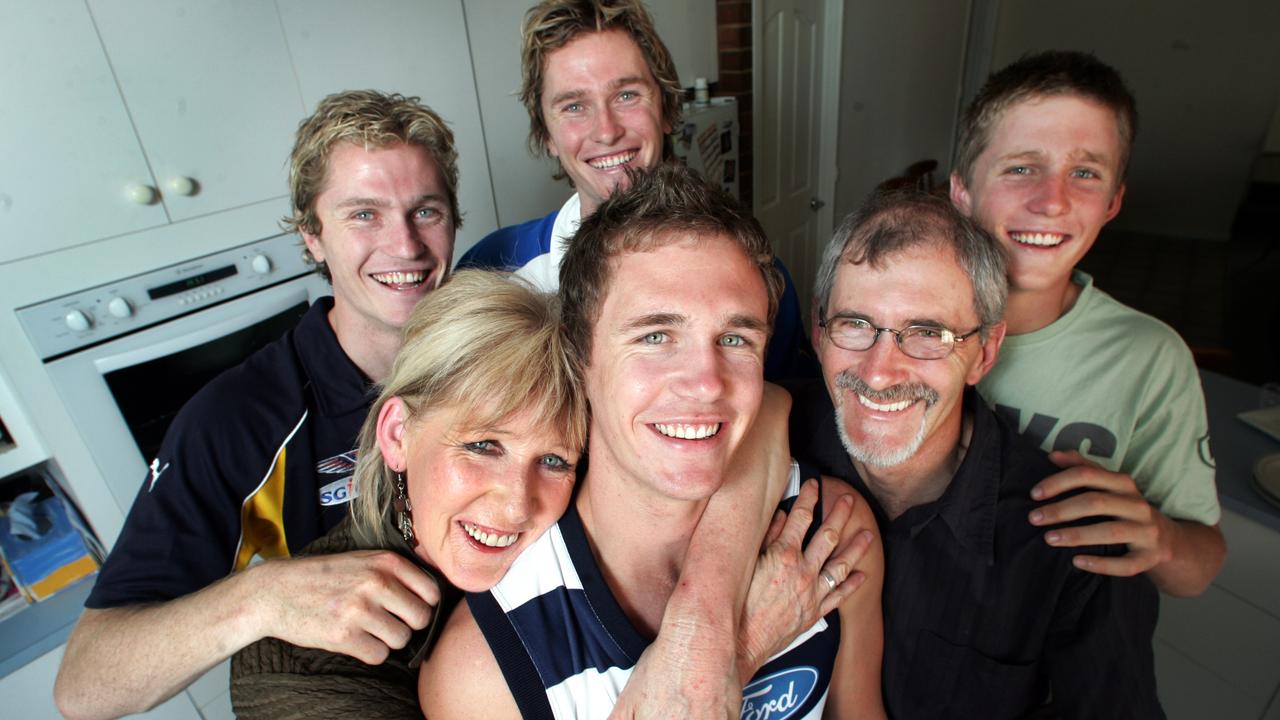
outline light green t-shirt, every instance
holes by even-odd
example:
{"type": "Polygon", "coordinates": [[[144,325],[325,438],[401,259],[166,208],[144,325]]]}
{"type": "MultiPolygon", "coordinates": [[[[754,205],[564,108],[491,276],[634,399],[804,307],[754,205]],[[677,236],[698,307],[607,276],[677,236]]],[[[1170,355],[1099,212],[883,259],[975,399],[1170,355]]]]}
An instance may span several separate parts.
{"type": "Polygon", "coordinates": [[[1030,333],[1006,336],[994,368],[978,385],[983,397],[1023,435],[1045,450],[1076,450],[1108,469],[1131,475],[1148,501],[1168,516],[1213,525],[1219,521],[1220,512],[1208,439],[1208,426],[1202,387],[1190,351],[1179,335],[1163,322],[1126,306],[1094,287],[1091,276],[1076,270],[1072,280],[1084,288],[1072,309],[1049,326],[1030,333]]]}

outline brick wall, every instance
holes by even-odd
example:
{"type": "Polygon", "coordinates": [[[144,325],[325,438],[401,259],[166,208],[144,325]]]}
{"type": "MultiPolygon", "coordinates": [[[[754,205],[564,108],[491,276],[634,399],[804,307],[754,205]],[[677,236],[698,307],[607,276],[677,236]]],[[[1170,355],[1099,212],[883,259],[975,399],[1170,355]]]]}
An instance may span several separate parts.
{"type": "Polygon", "coordinates": [[[717,7],[717,44],[719,64],[719,80],[709,86],[711,96],[731,96],[737,99],[740,130],[739,163],[741,199],[746,208],[753,208],[752,76],[752,53],[751,0],[713,0],[717,7]]]}

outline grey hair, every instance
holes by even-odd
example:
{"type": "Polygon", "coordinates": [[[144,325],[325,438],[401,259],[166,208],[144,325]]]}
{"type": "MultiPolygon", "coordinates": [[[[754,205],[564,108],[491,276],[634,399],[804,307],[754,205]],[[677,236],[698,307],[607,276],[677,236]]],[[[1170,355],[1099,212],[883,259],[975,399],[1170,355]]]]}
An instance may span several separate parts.
{"type": "Polygon", "coordinates": [[[975,311],[983,327],[982,338],[986,338],[986,329],[1003,319],[1008,292],[1005,251],[991,235],[957,211],[946,198],[913,190],[873,193],[858,210],[846,217],[826,247],[815,281],[812,312],[816,323],[828,306],[838,266],[843,262],[854,264],[868,263],[875,268],[880,268],[894,255],[916,247],[951,248],[971,283],[975,311]]]}

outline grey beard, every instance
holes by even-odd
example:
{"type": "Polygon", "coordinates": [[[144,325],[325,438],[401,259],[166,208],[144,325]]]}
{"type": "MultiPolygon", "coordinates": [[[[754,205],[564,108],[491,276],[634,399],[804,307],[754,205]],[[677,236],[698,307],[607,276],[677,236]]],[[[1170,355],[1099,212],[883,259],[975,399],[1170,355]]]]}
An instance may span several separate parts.
{"type": "Polygon", "coordinates": [[[886,447],[881,440],[873,440],[860,446],[854,443],[847,433],[844,415],[844,394],[839,394],[835,397],[836,423],[838,434],[843,445],[854,462],[882,467],[893,467],[910,459],[919,449],[925,438],[928,412],[941,399],[938,392],[924,384],[914,383],[896,385],[881,391],[873,390],[857,375],[845,371],[838,374],[835,379],[836,386],[863,395],[877,403],[886,404],[904,401],[924,400],[926,404],[925,414],[915,436],[904,445],[897,448],[886,447]]]}
{"type": "Polygon", "coordinates": [[[912,401],[922,398],[930,408],[940,400],[940,396],[937,391],[930,387],[921,383],[907,383],[892,386],[883,390],[876,390],[870,387],[861,377],[847,370],[838,374],[835,378],[835,383],[838,388],[850,390],[880,404],[889,404],[905,400],[912,401]]]}

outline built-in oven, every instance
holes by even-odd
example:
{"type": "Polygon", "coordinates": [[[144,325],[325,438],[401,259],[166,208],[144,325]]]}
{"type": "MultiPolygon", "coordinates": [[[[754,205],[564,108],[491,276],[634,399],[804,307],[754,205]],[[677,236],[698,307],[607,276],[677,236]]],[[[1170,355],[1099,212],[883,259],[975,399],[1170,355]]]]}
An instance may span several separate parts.
{"type": "Polygon", "coordinates": [[[311,303],[331,289],[304,261],[296,234],[283,234],[19,309],[17,315],[122,514],[127,514],[172,417],[197,390],[222,371],[233,366],[295,325],[311,303]]]}

